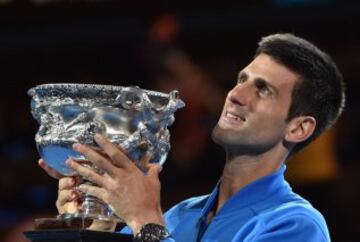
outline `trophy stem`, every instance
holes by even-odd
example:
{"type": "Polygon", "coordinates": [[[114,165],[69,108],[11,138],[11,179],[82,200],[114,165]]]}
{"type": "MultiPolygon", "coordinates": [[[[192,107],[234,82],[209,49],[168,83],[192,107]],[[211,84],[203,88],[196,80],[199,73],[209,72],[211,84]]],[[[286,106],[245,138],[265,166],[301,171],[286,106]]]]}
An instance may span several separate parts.
{"type": "MultiPolygon", "coordinates": [[[[114,214],[114,213],[110,207],[106,204],[97,198],[86,193],[83,193],[83,197],[82,199],[83,201],[79,213],[73,215],[76,217],[90,218],[91,219],[107,221],[118,222],[123,222],[123,220],[114,214]]],[[[80,184],[85,184],[89,185],[96,186],[95,184],[89,181],[85,180],[80,184]]]]}
{"type": "Polygon", "coordinates": [[[91,217],[95,215],[102,216],[107,216],[108,214],[108,210],[109,210],[107,205],[100,201],[96,198],[88,194],[85,194],[81,209],[81,213],[85,215],[90,215],[91,217]]]}
{"type": "MultiPolygon", "coordinates": [[[[82,229],[86,229],[88,225],[88,221],[98,220],[108,222],[121,223],[125,222],[122,219],[115,215],[111,208],[106,204],[97,198],[91,195],[86,193],[80,192],[81,196],[82,203],[80,208],[77,213],[67,213],[58,215],[58,219],[63,220],[80,220],[84,226],[82,229]]],[[[79,185],[84,184],[95,186],[95,184],[87,180],[82,180],[79,185]]]]}

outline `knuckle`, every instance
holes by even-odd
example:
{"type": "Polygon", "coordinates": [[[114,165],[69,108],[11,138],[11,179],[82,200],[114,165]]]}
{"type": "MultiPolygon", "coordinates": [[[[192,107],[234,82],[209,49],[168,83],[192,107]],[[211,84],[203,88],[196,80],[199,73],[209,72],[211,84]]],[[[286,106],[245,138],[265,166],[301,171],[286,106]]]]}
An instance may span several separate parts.
{"type": "Polygon", "coordinates": [[[58,201],[62,203],[65,201],[69,200],[71,197],[71,191],[65,190],[63,190],[59,192],[58,195],[58,201]]]}
{"type": "Polygon", "coordinates": [[[112,184],[108,184],[106,187],[106,188],[109,192],[114,193],[116,191],[116,187],[114,183],[110,183],[112,184]]]}
{"type": "Polygon", "coordinates": [[[95,157],[91,160],[96,164],[102,164],[103,163],[101,159],[99,157],[95,157]]]}
{"type": "Polygon", "coordinates": [[[87,148],[85,145],[79,145],[77,148],[78,151],[81,152],[86,152],[87,148]]]}
{"type": "Polygon", "coordinates": [[[109,193],[105,192],[102,196],[102,199],[105,203],[109,203],[110,201],[110,197],[109,193]]]}
{"type": "Polygon", "coordinates": [[[110,153],[108,154],[110,158],[114,161],[118,161],[117,160],[119,156],[118,157],[118,152],[114,151],[110,151],[112,152],[108,152],[110,153]]]}
{"type": "Polygon", "coordinates": [[[63,178],[59,180],[59,189],[62,189],[60,190],[67,188],[67,187],[71,187],[72,183],[71,184],[72,180],[71,178],[63,178]]]}
{"type": "Polygon", "coordinates": [[[96,177],[95,174],[91,173],[89,173],[85,176],[88,180],[93,181],[94,181],[95,177],[96,177]]]}
{"type": "Polygon", "coordinates": [[[59,212],[62,210],[62,203],[59,202],[61,201],[56,201],[56,207],[59,212]]]}

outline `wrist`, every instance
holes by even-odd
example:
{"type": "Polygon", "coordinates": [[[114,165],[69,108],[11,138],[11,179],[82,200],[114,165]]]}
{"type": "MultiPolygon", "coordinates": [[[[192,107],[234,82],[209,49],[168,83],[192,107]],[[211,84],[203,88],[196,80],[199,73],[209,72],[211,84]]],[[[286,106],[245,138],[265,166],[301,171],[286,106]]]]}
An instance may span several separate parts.
{"type": "Polygon", "coordinates": [[[170,235],[168,231],[165,226],[159,224],[153,223],[148,223],[141,227],[140,231],[135,235],[134,236],[134,242],[160,242],[170,237],[170,235]]]}
{"type": "Polygon", "coordinates": [[[165,224],[161,213],[159,214],[155,214],[148,216],[139,216],[135,219],[129,222],[128,225],[132,230],[134,235],[138,234],[143,226],[147,224],[158,224],[164,226],[165,224]]]}

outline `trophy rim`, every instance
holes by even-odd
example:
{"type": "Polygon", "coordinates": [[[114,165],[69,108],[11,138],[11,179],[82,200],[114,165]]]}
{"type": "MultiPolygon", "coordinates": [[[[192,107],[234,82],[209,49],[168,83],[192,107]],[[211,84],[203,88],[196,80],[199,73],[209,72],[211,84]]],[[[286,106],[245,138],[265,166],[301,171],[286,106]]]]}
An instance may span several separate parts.
{"type": "MultiPolygon", "coordinates": [[[[70,94],[71,92],[75,93],[79,93],[86,90],[103,91],[113,92],[113,97],[117,95],[117,93],[127,88],[137,88],[145,92],[148,96],[164,98],[169,99],[170,95],[166,93],[152,90],[143,89],[137,86],[122,86],[103,84],[98,84],[76,83],[48,83],[44,84],[40,84],[27,90],[27,94],[32,97],[38,95],[45,97],[54,95],[54,93],[45,92],[41,95],[41,92],[47,90],[63,90],[61,91],[68,90],[70,94]]],[[[110,98],[109,94],[101,96],[101,95],[97,96],[100,98],[110,98]]],[[[100,92],[103,93],[105,92],[100,92]]]]}

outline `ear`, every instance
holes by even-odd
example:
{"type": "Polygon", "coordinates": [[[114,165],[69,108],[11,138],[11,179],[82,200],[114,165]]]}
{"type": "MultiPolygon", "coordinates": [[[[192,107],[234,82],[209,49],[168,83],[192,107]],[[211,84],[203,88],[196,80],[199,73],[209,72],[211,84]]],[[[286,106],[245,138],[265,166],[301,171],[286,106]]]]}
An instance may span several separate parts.
{"type": "Polygon", "coordinates": [[[315,129],[316,125],[316,121],[314,117],[310,116],[302,116],[294,118],[293,118],[288,124],[287,132],[285,138],[287,142],[295,143],[299,143],[304,141],[310,137],[313,133],[315,129]]]}

